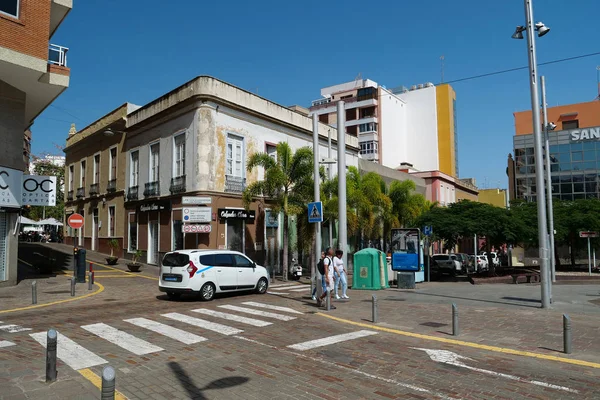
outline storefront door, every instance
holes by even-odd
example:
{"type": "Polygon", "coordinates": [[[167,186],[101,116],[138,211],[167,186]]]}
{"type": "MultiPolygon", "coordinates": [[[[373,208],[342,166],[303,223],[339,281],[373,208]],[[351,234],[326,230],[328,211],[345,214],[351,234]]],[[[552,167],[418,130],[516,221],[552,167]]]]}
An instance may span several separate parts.
{"type": "Polygon", "coordinates": [[[243,220],[239,219],[231,219],[227,221],[227,249],[244,253],[244,230],[245,224],[243,220]]]}
{"type": "Polygon", "coordinates": [[[159,233],[158,228],[159,226],[158,221],[149,221],[148,226],[149,231],[148,234],[148,243],[147,260],[148,264],[157,265],[158,261],[158,255],[159,233]]]}
{"type": "Polygon", "coordinates": [[[93,211],[92,226],[92,242],[91,247],[92,245],[92,250],[98,250],[97,239],[98,241],[98,210],[96,207],[93,211]]]}

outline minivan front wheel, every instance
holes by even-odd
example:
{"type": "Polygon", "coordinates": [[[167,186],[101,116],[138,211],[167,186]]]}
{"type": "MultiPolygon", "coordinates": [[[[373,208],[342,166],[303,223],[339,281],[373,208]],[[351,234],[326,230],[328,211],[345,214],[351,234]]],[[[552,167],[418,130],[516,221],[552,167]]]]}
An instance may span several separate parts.
{"type": "Polygon", "coordinates": [[[200,293],[202,300],[206,301],[210,301],[213,300],[215,293],[215,286],[211,283],[205,283],[201,288],[200,293]]]}
{"type": "Polygon", "coordinates": [[[258,282],[256,288],[256,293],[261,294],[265,294],[267,290],[268,286],[268,283],[266,278],[261,278],[258,282]]]}

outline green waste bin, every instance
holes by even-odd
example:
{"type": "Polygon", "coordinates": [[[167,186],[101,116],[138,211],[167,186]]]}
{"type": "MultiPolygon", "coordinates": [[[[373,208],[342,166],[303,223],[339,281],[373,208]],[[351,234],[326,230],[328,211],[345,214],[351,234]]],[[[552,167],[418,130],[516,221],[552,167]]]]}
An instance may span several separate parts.
{"type": "Polygon", "coordinates": [[[369,248],[358,251],[354,254],[353,273],[353,277],[352,290],[377,290],[384,289],[389,287],[388,280],[387,261],[384,253],[376,249],[369,248]]]}

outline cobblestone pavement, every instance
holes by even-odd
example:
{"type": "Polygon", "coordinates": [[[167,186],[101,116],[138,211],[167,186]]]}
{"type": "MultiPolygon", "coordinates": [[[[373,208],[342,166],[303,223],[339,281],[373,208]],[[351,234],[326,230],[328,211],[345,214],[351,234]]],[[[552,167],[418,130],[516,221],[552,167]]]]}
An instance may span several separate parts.
{"type": "MultiPolygon", "coordinates": [[[[105,289],[96,295],[70,302],[0,314],[0,399],[99,399],[100,392],[87,377],[99,376],[105,364],[113,366],[117,373],[117,389],[129,399],[286,399],[423,399],[438,398],[491,399],[591,399],[600,397],[597,378],[600,367],[600,350],[594,339],[598,334],[600,314],[571,312],[574,330],[573,355],[562,354],[562,309],[541,310],[521,305],[497,304],[490,293],[484,302],[484,292],[468,293],[470,286],[451,283],[433,285],[414,291],[349,291],[350,300],[333,301],[336,310],[317,309],[310,298],[308,285],[274,282],[267,295],[246,294],[226,295],[207,303],[190,298],[170,302],[157,290],[153,267],[147,267],[144,278],[121,273],[121,277],[95,278],[105,289]],[[45,332],[52,327],[60,333],[58,380],[52,384],[45,384],[45,332]],[[461,335],[452,337],[450,304],[453,300],[459,304],[461,335]],[[379,323],[371,323],[371,296],[374,292],[378,299],[379,323]],[[455,300],[442,297],[453,288],[455,300]]],[[[11,304],[1,302],[0,311],[10,311],[11,304]]],[[[598,290],[587,284],[587,290],[598,290]]]]}

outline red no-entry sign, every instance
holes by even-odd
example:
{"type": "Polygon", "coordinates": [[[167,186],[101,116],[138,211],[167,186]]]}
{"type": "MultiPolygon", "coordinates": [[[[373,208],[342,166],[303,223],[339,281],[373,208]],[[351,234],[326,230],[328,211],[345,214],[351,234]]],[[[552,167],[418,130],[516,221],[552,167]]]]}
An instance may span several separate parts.
{"type": "Polygon", "coordinates": [[[67,221],[69,226],[74,229],[80,229],[84,224],[84,217],[80,214],[76,213],[69,216],[69,217],[67,221]]]}

